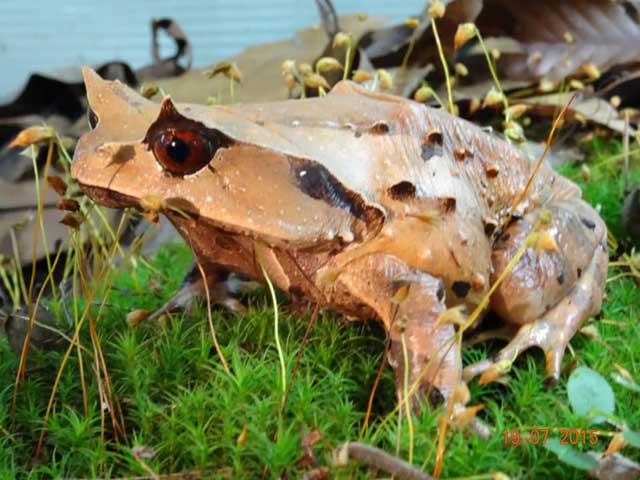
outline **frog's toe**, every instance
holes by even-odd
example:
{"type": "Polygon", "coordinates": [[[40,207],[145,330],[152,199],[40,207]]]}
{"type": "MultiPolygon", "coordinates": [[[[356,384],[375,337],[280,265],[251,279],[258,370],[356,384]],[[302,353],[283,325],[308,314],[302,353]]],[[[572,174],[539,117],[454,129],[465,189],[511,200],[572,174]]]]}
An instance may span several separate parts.
{"type": "Polygon", "coordinates": [[[183,311],[188,311],[192,309],[197,298],[201,297],[204,293],[201,282],[197,282],[193,283],[186,283],[181,286],[165,304],[153,312],[147,319],[151,321],[156,320],[165,314],[183,311]]]}
{"type": "MultiPolygon", "coordinates": [[[[211,268],[206,273],[206,286],[208,286],[212,305],[219,305],[231,311],[242,314],[246,314],[247,308],[234,296],[248,291],[255,282],[249,282],[231,275],[228,271],[216,268],[211,268]]],[[[164,305],[147,317],[148,320],[155,320],[168,313],[183,311],[190,311],[194,306],[197,300],[206,298],[205,285],[199,270],[194,266],[186,276],[181,287],[164,305]]]]}
{"type": "Polygon", "coordinates": [[[561,334],[556,337],[557,331],[548,319],[544,317],[538,321],[522,326],[512,340],[495,356],[491,359],[485,359],[472,364],[463,369],[463,380],[468,381],[481,374],[481,383],[487,383],[507,373],[510,369],[512,364],[521,353],[531,347],[540,347],[545,353],[547,374],[551,382],[558,381],[561,363],[566,347],[568,339],[565,335],[561,334]]]}
{"type": "Polygon", "coordinates": [[[585,320],[600,310],[608,259],[606,249],[602,244],[595,249],[593,258],[589,266],[583,273],[568,295],[553,307],[539,319],[521,326],[511,341],[492,360],[484,360],[463,368],[463,379],[467,381],[478,375],[482,375],[481,381],[487,383],[507,372],[520,353],[531,347],[538,347],[545,352],[548,381],[552,383],[559,379],[562,359],[569,341],[585,320]]]}

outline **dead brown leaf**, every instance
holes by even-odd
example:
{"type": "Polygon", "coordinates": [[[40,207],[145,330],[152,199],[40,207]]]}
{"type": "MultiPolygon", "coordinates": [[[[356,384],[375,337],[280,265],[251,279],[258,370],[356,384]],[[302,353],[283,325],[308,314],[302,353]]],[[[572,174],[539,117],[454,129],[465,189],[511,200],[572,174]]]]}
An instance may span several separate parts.
{"type": "Polygon", "coordinates": [[[59,220],[59,223],[73,229],[78,229],[83,222],[85,218],[78,212],[74,213],[69,213],[63,216],[63,218],[59,220]]]}
{"type": "Polygon", "coordinates": [[[58,175],[50,175],[45,178],[47,183],[59,196],[63,197],[67,191],[67,185],[65,181],[58,175]]]}
{"type": "Polygon", "coordinates": [[[533,2],[515,2],[508,0],[485,1],[483,9],[477,20],[478,27],[484,36],[508,36],[517,40],[524,49],[525,54],[502,56],[500,63],[508,77],[535,80],[545,78],[556,81],[571,75],[582,74],[592,75],[597,71],[601,72],[613,66],[635,61],[640,57],[640,26],[625,8],[626,2],[591,0],[541,0],[533,2]]]}
{"type": "MultiPolygon", "coordinates": [[[[234,89],[234,102],[257,102],[284,99],[288,97],[287,86],[281,74],[281,67],[284,60],[294,59],[298,64],[303,63],[313,64],[322,55],[328,43],[332,41],[321,28],[311,27],[300,31],[291,39],[248,47],[241,53],[226,60],[231,63],[235,63],[243,75],[242,83],[234,89]]],[[[219,103],[229,103],[231,99],[229,79],[222,76],[209,79],[203,74],[212,67],[206,67],[201,69],[193,69],[181,76],[157,81],[158,86],[178,102],[204,103],[208,97],[216,97],[219,103]]],[[[340,16],[339,20],[342,29],[349,32],[356,41],[367,31],[379,28],[388,20],[381,17],[368,17],[364,19],[357,16],[340,16]]],[[[341,63],[345,59],[338,58],[341,63]]]]}
{"type": "Polygon", "coordinates": [[[618,453],[606,456],[601,452],[589,452],[599,463],[598,468],[589,472],[592,477],[601,480],[635,480],[640,478],[640,464],[637,463],[618,453]]]}
{"type": "MultiPolygon", "coordinates": [[[[410,60],[410,64],[423,65],[439,62],[437,50],[431,30],[431,19],[426,10],[420,14],[418,26],[414,26],[405,22],[400,24],[371,31],[362,38],[361,45],[362,49],[377,67],[389,68],[401,65],[410,43],[415,37],[415,45],[410,60]]],[[[454,37],[459,24],[474,21],[482,9],[482,0],[449,0],[441,2],[446,8],[443,17],[437,19],[437,28],[447,57],[451,58],[454,52],[454,37]]]]}
{"type": "Polygon", "coordinates": [[[56,207],[61,210],[65,211],[74,212],[78,211],[80,208],[79,202],[75,200],[67,198],[63,198],[57,203],[56,207]]]}
{"type": "MultiPolygon", "coordinates": [[[[577,119],[583,119],[606,127],[620,133],[625,133],[625,124],[624,120],[620,118],[619,113],[610,103],[600,98],[593,96],[576,99],[570,106],[568,110],[568,114],[573,114],[574,118],[578,115],[577,119]]],[[[554,93],[522,99],[522,103],[533,105],[529,113],[552,117],[557,110],[567,104],[572,93],[566,92],[564,93],[554,93]]],[[[630,128],[630,133],[634,135],[634,130],[630,128]]]]}

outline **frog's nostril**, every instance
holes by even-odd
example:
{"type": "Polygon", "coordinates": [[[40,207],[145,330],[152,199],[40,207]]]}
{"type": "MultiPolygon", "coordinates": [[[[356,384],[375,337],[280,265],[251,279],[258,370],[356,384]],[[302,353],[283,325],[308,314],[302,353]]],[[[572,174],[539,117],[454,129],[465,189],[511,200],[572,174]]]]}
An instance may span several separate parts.
{"type": "Polygon", "coordinates": [[[88,122],[91,129],[91,130],[95,129],[99,122],[99,118],[95,112],[89,107],[87,112],[88,122]]]}

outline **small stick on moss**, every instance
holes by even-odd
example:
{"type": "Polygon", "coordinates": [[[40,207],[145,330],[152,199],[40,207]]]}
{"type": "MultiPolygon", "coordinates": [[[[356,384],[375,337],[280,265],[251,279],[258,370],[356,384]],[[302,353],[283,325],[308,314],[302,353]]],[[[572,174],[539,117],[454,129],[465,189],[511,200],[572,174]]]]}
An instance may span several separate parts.
{"type": "MultiPolygon", "coordinates": [[[[210,478],[214,477],[214,473],[205,471],[193,471],[195,472],[178,473],[162,474],[151,476],[115,477],[108,477],[112,480],[198,480],[202,478],[210,478]]],[[[97,480],[106,480],[107,477],[97,477],[97,480]]]]}
{"type": "Polygon", "coordinates": [[[346,465],[349,458],[361,461],[369,465],[390,473],[400,479],[413,480],[434,480],[434,477],[418,469],[409,463],[390,454],[381,449],[359,442],[348,442],[340,446],[336,451],[336,458],[338,465],[346,465]]]}

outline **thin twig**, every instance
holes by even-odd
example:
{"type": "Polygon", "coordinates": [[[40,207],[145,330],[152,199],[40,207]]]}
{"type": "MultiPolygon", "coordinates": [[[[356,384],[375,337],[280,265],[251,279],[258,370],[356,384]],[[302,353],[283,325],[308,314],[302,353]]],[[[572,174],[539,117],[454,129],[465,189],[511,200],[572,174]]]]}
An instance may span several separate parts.
{"type": "MultiPolygon", "coordinates": [[[[198,480],[202,478],[204,474],[214,476],[212,472],[202,472],[194,471],[194,472],[162,474],[151,476],[116,477],[110,478],[110,480],[198,480]]],[[[65,477],[65,480],[88,480],[84,478],[75,478],[65,477]]],[[[98,477],[94,480],[107,480],[106,477],[98,477]]]]}
{"type": "Polygon", "coordinates": [[[340,460],[345,456],[361,461],[369,465],[385,471],[394,475],[399,479],[414,480],[434,480],[434,477],[418,469],[409,463],[388,453],[381,449],[359,442],[347,442],[337,449],[337,455],[340,460]]]}
{"type": "Polygon", "coordinates": [[[510,222],[514,213],[519,205],[526,196],[551,146],[552,140],[561,120],[576,96],[575,92],[555,119],[546,141],[544,150],[537,161],[523,189],[518,196],[509,211],[509,214],[501,226],[508,225],[510,222]]]}

